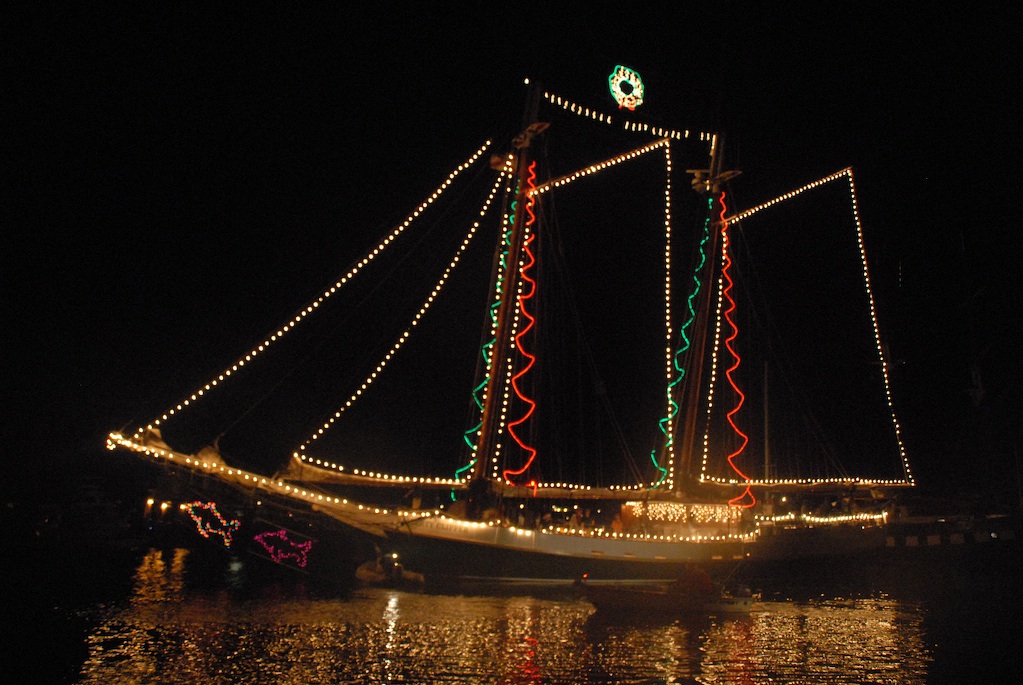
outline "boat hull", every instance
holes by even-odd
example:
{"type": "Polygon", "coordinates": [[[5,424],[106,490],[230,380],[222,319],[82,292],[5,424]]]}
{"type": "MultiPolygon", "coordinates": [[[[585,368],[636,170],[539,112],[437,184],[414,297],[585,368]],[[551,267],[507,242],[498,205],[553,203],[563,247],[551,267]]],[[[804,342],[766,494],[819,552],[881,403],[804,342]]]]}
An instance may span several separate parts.
{"type": "Polygon", "coordinates": [[[685,564],[729,567],[745,557],[744,545],[738,541],[689,541],[626,539],[518,529],[513,527],[470,522],[442,517],[434,517],[404,525],[388,533],[389,545],[399,556],[404,566],[434,579],[456,578],[530,582],[573,582],[585,577],[595,581],[659,581],[675,579],[685,564]]]}
{"type": "Polygon", "coordinates": [[[751,558],[756,561],[796,560],[802,558],[848,556],[883,550],[886,544],[886,531],[884,527],[876,526],[865,527],[854,525],[834,525],[775,527],[762,527],[756,543],[751,550],[751,558]]]}

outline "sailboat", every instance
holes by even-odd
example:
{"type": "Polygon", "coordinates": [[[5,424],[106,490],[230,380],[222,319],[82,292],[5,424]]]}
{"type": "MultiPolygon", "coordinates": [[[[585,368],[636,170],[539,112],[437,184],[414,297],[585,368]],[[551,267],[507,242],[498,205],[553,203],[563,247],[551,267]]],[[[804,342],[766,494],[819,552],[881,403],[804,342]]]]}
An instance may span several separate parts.
{"type": "Polygon", "coordinates": [[[267,559],[304,568],[315,564],[320,533],[294,524],[296,512],[331,523],[425,577],[539,582],[672,581],[685,566],[728,567],[757,554],[763,530],[797,521],[853,523],[858,529],[884,520],[885,511],[795,512],[781,493],[864,493],[914,485],[893,406],[869,281],[851,169],[845,169],[740,212],[731,212],[728,187],[739,172],[725,168],[721,135],[651,124],[636,113],[643,100],[643,82],[635,71],[619,65],[607,80],[618,110],[586,106],[532,85],[523,123],[509,141],[480,145],[421,203],[331,285],[218,375],[158,418],[138,429],[112,432],[106,441],[110,450],[127,450],[208,489],[236,494],[238,518],[223,514],[200,497],[183,505],[202,534],[226,545],[249,539],[267,559]],[[738,228],[781,203],[836,185],[849,192],[853,258],[860,270],[858,297],[882,411],[896,465],[894,476],[878,478],[831,474],[780,476],[762,439],[763,468],[745,451],[752,439],[739,418],[747,394],[740,388],[739,274],[734,268],[738,228]],[[280,370],[264,360],[302,335],[336,334],[339,329],[372,340],[377,362],[362,366],[349,356],[334,357],[332,373],[313,375],[304,392],[287,396],[289,415],[313,395],[310,387],[354,379],[353,388],[334,398],[334,408],[303,424],[307,437],[291,450],[286,465],[269,476],[226,456],[224,433],[205,443],[185,418],[264,366],[280,370]],[[414,452],[419,433],[372,448],[373,428],[385,425],[403,432],[407,415],[419,410],[452,423],[450,449],[421,448],[404,468],[394,460],[414,452]],[[440,409],[441,390],[425,401],[396,404],[370,400],[399,366],[407,373],[394,386],[407,395],[414,380],[462,379],[463,414],[440,409]],[[424,222],[431,232],[416,244],[416,262],[395,262],[400,285],[379,292],[365,284],[363,274],[389,257],[424,222]],[[578,290],[576,273],[562,260],[579,254],[602,274],[584,313],[604,315],[603,328],[590,326],[564,302],[578,290]],[[392,298],[341,326],[312,323],[350,291],[392,298]],[[453,284],[467,263],[487,266],[475,310],[438,311],[450,293],[469,288],[453,284]],[[473,363],[424,362],[413,342],[434,316],[446,321],[441,358],[468,351],[473,363]],[[423,254],[447,248],[449,256],[420,300],[411,299],[410,274],[431,263],[423,254]],[[483,190],[472,210],[461,214],[444,203],[471,196],[463,184],[483,190]],[[408,324],[396,334],[384,333],[382,315],[405,310],[408,324]],[[556,215],[576,202],[581,229],[565,230],[556,215]],[[483,332],[468,347],[466,313],[476,314],[483,332]],[[447,244],[433,232],[439,226],[458,225],[462,231],[447,244]],[[617,417],[624,408],[645,411],[646,417],[624,425],[617,417]],[[543,345],[579,332],[582,342],[549,350],[543,345]],[[582,407],[577,425],[556,416],[569,405],[582,407]],[[357,426],[351,442],[331,445],[351,422],[357,426]],[[392,418],[372,419],[358,413],[365,403],[392,418]],[[487,259],[472,250],[486,236],[493,250],[487,259]],[[567,389],[585,376],[592,383],[581,392],[567,389]],[[577,129],[596,133],[580,149],[577,129]],[[647,249],[643,257],[626,252],[632,243],[647,249]],[[427,473],[437,463],[446,464],[447,474],[427,473]],[[628,467],[613,467],[611,457],[624,457],[628,467]],[[642,181],[628,181],[627,172],[637,169],[642,181]],[[429,224],[431,211],[445,218],[429,224]],[[599,200],[579,199],[592,190],[599,200]],[[554,157],[565,149],[570,162],[554,157]]]}

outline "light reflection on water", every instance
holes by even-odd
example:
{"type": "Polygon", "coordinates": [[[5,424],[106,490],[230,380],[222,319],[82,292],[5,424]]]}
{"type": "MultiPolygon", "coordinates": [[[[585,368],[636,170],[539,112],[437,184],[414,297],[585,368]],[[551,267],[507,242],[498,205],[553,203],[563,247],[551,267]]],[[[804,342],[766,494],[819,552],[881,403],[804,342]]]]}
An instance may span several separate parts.
{"type": "Polygon", "coordinates": [[[851,683],[855,682],[924,683],[931,658],[925,646],[921,606],[887,599],[805,602],[762,602],[750,617],[734,619],[706,618],[695,622],[631,619],[627,623],[596,613],[588,603],[565,594],[540,593],[529,596],[472,596],[405,593],[381,589],[364,589],[344,598],[306,597],[300,589],[268,586],[249,596],[240,596],[227,587],[196,593],[185,582],[187,552],[178,549],[170,553],[149,552],[136,569],[134,590],[127,602],[100,610],[87,637],[88,654],[79,682],[90,683],[459,683],[851,683]]]}

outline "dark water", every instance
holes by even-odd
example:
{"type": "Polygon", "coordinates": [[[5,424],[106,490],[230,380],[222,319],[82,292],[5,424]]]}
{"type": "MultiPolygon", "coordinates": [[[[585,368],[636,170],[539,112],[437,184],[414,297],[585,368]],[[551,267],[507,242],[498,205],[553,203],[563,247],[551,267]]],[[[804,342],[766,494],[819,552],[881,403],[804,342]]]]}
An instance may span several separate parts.
{"type": "Polygon", "coordinates": [[[64,567],[28,575],[11,599],[18,630],[7,640],[3,682],[170,683],[676,683],[922,683],[997,682],[1013,673],[1021,645],[1015,634],[1020,615],[1018,568],[1006,572],[1004,561],[933,563],[922,568],[893,568],[867,578],[806,571],[772,579],[750,617],[687,620],[604,616],[566,588],[446,588],[417,593],[375,588],[325,587],[292,577],[266,577],[240,559],[209,560],[184,549],[154,550],[63,560],[64,567]]]}

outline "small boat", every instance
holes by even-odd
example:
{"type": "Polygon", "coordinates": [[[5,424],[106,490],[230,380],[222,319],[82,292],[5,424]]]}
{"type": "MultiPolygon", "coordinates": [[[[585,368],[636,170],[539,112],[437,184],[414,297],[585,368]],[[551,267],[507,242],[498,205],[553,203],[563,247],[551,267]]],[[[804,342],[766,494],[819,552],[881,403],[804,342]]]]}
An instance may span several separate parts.
{"type": "Polygon", "coordinates": [[[576,583],[584,598],[600,612],[616,615],[641,614],[646,616],[749,615],[757,597],[748,588],[742,587],[732,592],[713,582],[706,573],[698,569],[691,569],[671,583],[635,584],[593,583],[584,578],[576,583]]]}
{"type": "Polygon", "coordinates": [[[756,598],[753,594],[733,594],[725,592],[703,596],[694,595],[671,586],[657,585],[644,586],[611,584],[603,585],[589,585],[582,583],[584,597],[600,612],[606,612],[615,615],[633,613],[656,616],[717,615],[749,615],[756,598]]]}
{"type": "Polygon", "coordinates": [[[425,584],[425,578],[422,574],[407,570],[398,562],[397,554],[380,554],[376,559],[365,562],[358,567],[355,572],[356,580],[360,583],[368,586],[407,590],[420,590],[425,584]]]}

